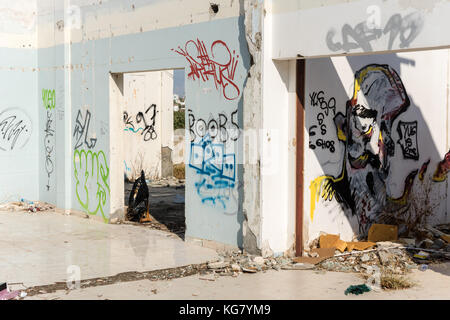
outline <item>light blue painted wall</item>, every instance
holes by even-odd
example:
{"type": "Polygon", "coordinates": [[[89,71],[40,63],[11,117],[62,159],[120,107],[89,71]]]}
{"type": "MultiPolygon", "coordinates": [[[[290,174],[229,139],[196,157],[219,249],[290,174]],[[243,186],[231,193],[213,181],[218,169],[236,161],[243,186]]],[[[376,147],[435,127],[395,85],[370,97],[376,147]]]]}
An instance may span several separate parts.
{"type": "MultiPolygon", "coordinates": [[[[39,50],[39,93],[44,89],[54,89],[56,94],[56,106],[53,116],[55,120],[55,134],[52,141],[55,145],[54,165],[55,169],[50,178],[50,183],[56,190],[47,190],[48,175],[45,171],[46,151],[43,138],[39,145],[40,167],[39,189],[42,199],[55,203],[64,208],[84,211],[107,219],[109,215],[109,179],[111,175],[109,171],[109,131],[116,128],[109,128],[109,73],[158,70],[189,67],[187,59],[171,50],[185,45],[187,41],[199,39],[204,42],[210,55],[212,43],[217,40],[224,41],[238,61],[233,81],[238,87],[241,95],[229,102],[215,86],[214,80],[204,81],[186,79],[187,107],[197,119],[202,118],[209,122],[213,118],[218,119],[220,113],[228,118],[227,127],[234,128],[231,124],[232,112],[234,121],[238,126],[242,128],[242,94],[249,66],[249,59],[242,18],[231,18],[221,20],[98,40],[87,40],[80,43],[73,43],[70,47],[72,71],[70,81],[71,111],[63,102],[68,93],[64,91],[64,45],[39,50]],[[96,142],[92,148],[84,144],[75,151],[76,138],[72,138],[71,155],[71,177],[64,176],[65,166],[68,162],[64,150],[69,135],[73,136],[79,109],[84,119],[88,110],[91,116],[87,140],[95,136],[96,142]],[[64,183],[68,178],[72,180],[70,202],[64,201],[64,183]],[[71,128],[64,127],[64,117],[68,113],[71,117],[71,128]],[[84,178],[88,176],[88,181],[85,185],[84,178]]],[[[186,211],[187,236],[213,240],[234,245],[242,245],[242,192],[240,176],[242,174],[237,165],[241,156],[241,144],[230,140],[228,144],[236,158],[232,168],[232,187],[217,191],[217,185],[223,185],[224,179],[213,179],[209,182],[220,181],[212,191],[215,201],[205,200],[205,195],[199,192],[195,184],[201,182],[206,173],[187,166],[186,211]],[[229,200],[226,194],[218,200],[219,192],[228,192],[229,200]]],[[[39,100],[39,111],[41,138],[44,134],[47,111],[39,100]]],[[[225,48],[218,45],[216,50],[225,48]]],[[[216,57],[221,56],[217,50],[216,57]]]]}
{"type": "Polygon", "coordinates": [[[0,202],[17,201],[23,198],[30,200],[38,200],[38,126],[38,116],[36,96],[37,86],[37,57],[35,49],[26,49],[0,48],[0,147],[5,150],[0,150],[0,202]],[[17,136],[16,144],[12,143],[17,136]]]}

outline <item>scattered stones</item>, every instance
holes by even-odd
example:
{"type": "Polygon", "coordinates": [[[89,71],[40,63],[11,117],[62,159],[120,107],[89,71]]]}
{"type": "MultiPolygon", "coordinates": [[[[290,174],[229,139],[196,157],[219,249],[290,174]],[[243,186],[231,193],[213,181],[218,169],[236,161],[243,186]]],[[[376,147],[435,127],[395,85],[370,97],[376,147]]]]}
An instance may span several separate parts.
{"type": "Polygon", "coordinates": [[[239,272],[241,271],[241,267],[237,264],[233,264],[232,263],[231,268],[234,272],[239,272]]]}
{"type": "Polygon", "coordinates": [[[390,264],[391,259],[392,255],[387,251],[383,250],[378,250],[378,254],[381,262],[381,264],[386,266],[390,264]]]}
{"type": "Polygon", "coordinates": [[[258,265],[263,265],[265,262],[264,258],[259,256],[256,257],[252,260],[258,265]]]}
{"type": "Polygon", "coordinates": [[[424,239],[424,240],[420,242],[419,247],[421,248],[430,249],[433,245],[434,244],[433,240],[429,239],[424,239]]]}
{"type": "Polygon", "coordinates": [[[362,263],[363,262],[366,262],[370,260],[370,256],[368,254],[364,254],[361,258],[362,263]]]}

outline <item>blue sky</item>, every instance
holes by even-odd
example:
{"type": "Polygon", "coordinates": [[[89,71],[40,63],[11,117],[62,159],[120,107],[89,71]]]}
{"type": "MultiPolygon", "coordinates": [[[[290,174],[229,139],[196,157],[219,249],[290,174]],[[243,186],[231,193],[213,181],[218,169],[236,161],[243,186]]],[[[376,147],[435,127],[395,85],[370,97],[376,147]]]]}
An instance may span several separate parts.
{"type": "Polygon", "coordinates": [[[181,97],[185,97],[185,78],[184,69],[178,69],[174,70],[174,91],[173,89],[174,94],[178,94],[181,97]]]}

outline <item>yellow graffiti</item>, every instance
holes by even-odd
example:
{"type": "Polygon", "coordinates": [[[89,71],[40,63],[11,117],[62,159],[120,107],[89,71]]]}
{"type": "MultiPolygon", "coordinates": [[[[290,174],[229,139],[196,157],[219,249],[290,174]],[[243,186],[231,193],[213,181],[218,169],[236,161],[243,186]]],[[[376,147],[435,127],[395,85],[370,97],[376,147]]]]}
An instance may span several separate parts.
{"type": "Polygon", "coordinates": [[[335,194],[334,184],[344,179],[345,169],[343,169],[340,177],[336,178],[329,176],[322,176],[317,178],[311,182],[310,187],[311,196],[310,207],[310,215],[311,221],[313,221],[316,203],[319,201],[320,197],[327,201],[331,201],[335,194]]]}

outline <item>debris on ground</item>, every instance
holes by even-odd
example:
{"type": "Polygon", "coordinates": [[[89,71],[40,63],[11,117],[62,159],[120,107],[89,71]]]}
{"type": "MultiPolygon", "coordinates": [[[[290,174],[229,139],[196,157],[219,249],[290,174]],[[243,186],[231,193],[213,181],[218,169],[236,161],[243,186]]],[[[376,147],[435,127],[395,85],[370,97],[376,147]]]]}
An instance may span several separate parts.
{"type": "Polygon", "coordinates": [[[412,287],[416,284],[415,283],[405,277],[390,273],[385,273],[381,275],[381,287],[386,290],[396,290],[407,289],[412,287]]]}
{"type": "Polygon", "coordinates": [[[358,295],[362,294],[366,292],[370,292],[371,290],[366,284],[363,284],[359,285],[352,285],[347,288],[345,292],[345,295],[352,294],[358,295]]]}
{"type": "Polygon", "coordinates": [[[54,210],[55,206],[45,202],[39,201],[30,201],[23,199],[21,199],[21,201],[10,202],[0,205],[0,210],[5,211],[9,211],[18,212],[23,211],[33,213],[37,212],[54,210]]]}
{"type": "Polygon", "coordinates": [[[10,300],[14,299],[19,296],[20,292],[18,291],[11,291],[11,292],[7,289],[3,289],[5,290],[0,291],[0,300],[10,300]]]}

